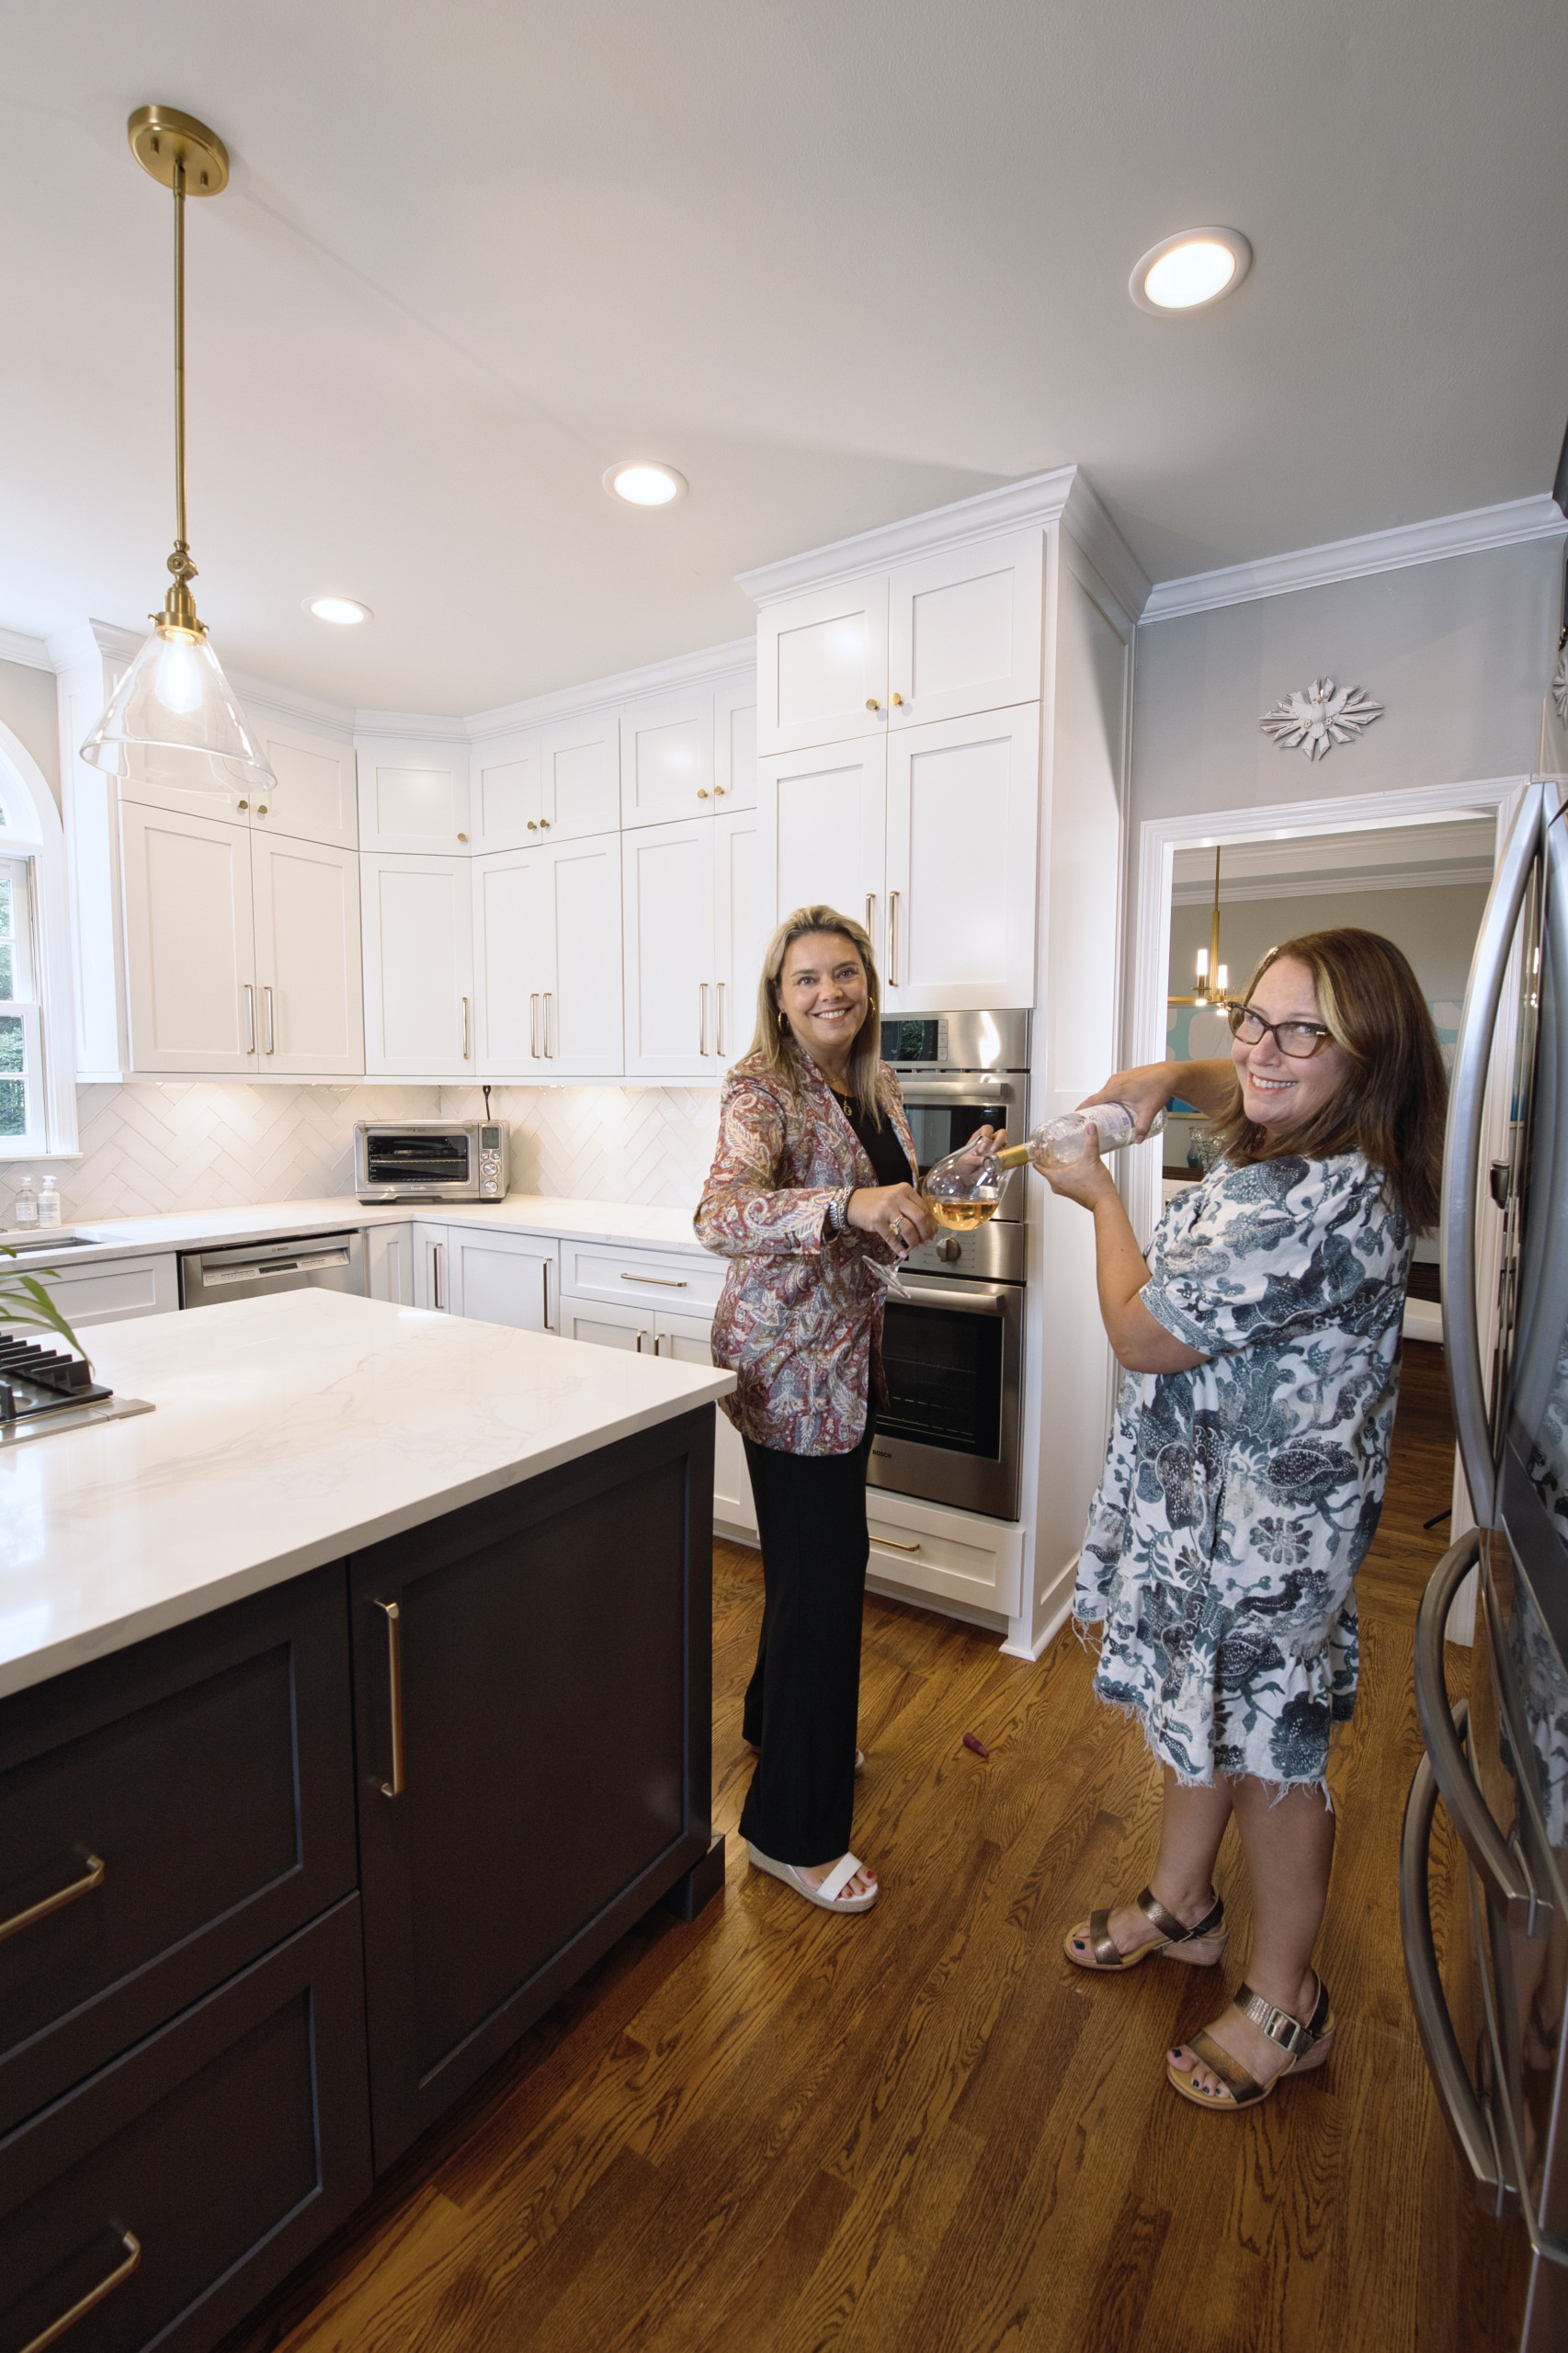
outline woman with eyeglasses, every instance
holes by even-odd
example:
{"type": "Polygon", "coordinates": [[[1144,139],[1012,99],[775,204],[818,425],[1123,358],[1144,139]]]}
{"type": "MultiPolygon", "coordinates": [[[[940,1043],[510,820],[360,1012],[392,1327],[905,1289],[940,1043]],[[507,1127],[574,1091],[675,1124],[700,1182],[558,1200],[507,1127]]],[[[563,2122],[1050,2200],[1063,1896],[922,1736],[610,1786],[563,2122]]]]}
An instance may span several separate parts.
{"type": "Polygon", "coordinates": [[[1397,947],[1371,932],[1343,928],[1304,935],[1269,951],[1230,1016],[1230,1061],[1163,1063],[1117,1074],[1094,1099],[1127,1102],[1143,1136],[1157,1111],[1178,1094],[1212,1120],[1220,1157],[1165,1212],[1145,1260],[1110,1175],[1096,1154],[1047,1180],[1094,1215],[1100,1311],[1124,1374],[1105,1468],[1082,1551],[1074,1616],[1102,1627],[1096,1692],[1139,1721],[1164,1777],[1163,1824],[1150,1882],[1135,1899],[1096,1911],[1066,1938],[1067,1959],[1086,1971],[1121,1972],[1155,1954],[1202,1967],[1220,1962],[1228,1938],[1213,1865],[1233,1814],[1251,1886],[1254,1928],[1244,1980],[1221,2017],[1165,2056],[1170,2085],[1187,2099],[1222,2112],[1249,2107],[1330,2055],[1335,2020],[1312,1954],[1327,1897],[1335,1827],[1326,1777],[1331,1730],[1351,1717],[1358,1667],[1354,1575],[1378,1525],[1394,1418],[1404,1296],[1414,1237],[1437,1218],[1446,1082],[1435,1029],[1413,971],[1397,947]]]}

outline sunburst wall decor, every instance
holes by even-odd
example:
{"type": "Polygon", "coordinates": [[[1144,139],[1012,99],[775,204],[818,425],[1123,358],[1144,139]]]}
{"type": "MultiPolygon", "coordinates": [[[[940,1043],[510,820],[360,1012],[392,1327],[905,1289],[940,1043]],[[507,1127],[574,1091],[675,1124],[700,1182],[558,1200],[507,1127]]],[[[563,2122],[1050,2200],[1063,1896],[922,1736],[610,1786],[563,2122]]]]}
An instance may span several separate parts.
{"type": "Polygon", "coordinates": [[[1336,688],[1333,679],[1325,676],[1315,679],[1307,690],[1295,690],[1277,703],[1258,722],[1281,749],[1299,748],[1312,762],[1326,756],[1335,745],[1351,744],[1384,711],[1384,706],[1369,699],[1361,688],[1336,688]]]}

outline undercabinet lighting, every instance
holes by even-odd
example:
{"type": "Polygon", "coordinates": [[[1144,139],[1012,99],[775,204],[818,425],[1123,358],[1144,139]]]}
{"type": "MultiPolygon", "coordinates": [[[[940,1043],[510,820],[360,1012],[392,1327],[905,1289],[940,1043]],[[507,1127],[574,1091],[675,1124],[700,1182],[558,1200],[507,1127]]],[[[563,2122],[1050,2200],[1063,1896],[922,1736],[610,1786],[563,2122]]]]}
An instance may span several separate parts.
{"type": "Polygon", "coordinates": [[[371,608],[359,601],[337,596],[325,595],[303,600],[305,609],[318,620],[334,624],[347,626],[358,625],[374,619],[371,608]]]}
{"type": "Polygon", "coordinates": [[[1252,266],[1252,248],[1245,235],[1229,228],[1213,226],[1186,230],[1164,240],[1142,256],[1131,274],[1129,292],[1139,306],[1155,314],[1202,308],[1214,303],[1239,286],[1252,266]]]}
{"type": "Polygon", "coordinates": [[[665,464],[645,460],[628,460],[610,466],[602,477],[605,490],[633,505],[647,507],[668,506],[686,496],[688,486],[685,476],[665,464]]]}

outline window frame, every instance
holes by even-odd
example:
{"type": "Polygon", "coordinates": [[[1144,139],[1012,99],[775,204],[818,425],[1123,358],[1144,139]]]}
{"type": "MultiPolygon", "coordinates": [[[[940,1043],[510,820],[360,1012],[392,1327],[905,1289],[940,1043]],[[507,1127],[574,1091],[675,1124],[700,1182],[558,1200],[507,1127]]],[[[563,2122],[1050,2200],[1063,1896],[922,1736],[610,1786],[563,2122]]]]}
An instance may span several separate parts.
{"type": "Polygon", "coordinates": [[[20,1136],[0,1136],[0,1165],[59,1162],[79,1157],[74,1042],[74,1027],[65,887],[63,835],[53,796],[37,763],[12,730],[0,722],[0,863],[19,870],[25,881],[28,996],[5,1000],[5,1010],[23,1019],[26,1129],[20,1136]]]}

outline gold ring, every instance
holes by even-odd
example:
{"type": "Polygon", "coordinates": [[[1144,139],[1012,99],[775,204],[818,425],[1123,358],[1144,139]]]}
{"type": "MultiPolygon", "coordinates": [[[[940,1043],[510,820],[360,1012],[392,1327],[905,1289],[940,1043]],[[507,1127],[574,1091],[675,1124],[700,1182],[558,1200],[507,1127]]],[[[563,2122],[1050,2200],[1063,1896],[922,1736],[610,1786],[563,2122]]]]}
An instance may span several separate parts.
{"type": "Polygon", "coordinates": [[[902,1220],[896,1213],[890,1222],[890,1230],[892,1235],[896,1237],[902,1235],[902,1220]]]}

